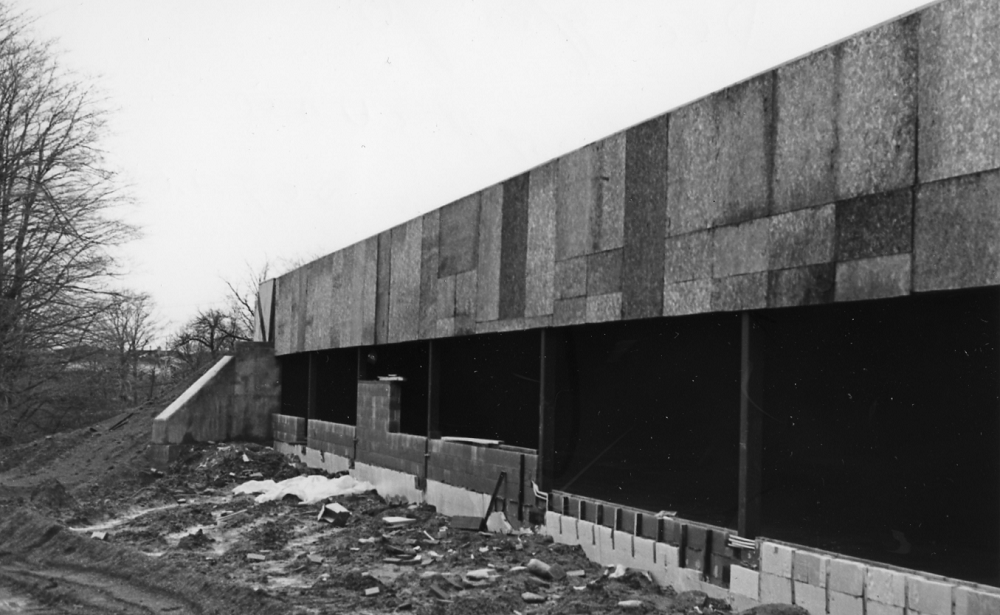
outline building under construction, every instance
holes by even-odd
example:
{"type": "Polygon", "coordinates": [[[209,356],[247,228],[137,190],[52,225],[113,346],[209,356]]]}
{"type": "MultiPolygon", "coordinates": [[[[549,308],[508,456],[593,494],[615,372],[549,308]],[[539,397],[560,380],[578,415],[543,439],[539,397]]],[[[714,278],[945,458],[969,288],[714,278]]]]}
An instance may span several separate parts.
{"type": "Polygon", "coordinates": [[[447,514],[483,514],[492,494],[515,525],[542,511],[555,540],[580,545],[595,559],[649,570],[660,581],[759,601],[799,603],[814,613],[961,615],[999,612],[1000,542],[1000,5],[990,0],[945,0],[607,137],[266,282],[260,288],[255,361],[275,361],[281,387],[258,377],[270,393],[265,436],[314,465],[355,473],[385,490],[436,505],[447,514]]]}

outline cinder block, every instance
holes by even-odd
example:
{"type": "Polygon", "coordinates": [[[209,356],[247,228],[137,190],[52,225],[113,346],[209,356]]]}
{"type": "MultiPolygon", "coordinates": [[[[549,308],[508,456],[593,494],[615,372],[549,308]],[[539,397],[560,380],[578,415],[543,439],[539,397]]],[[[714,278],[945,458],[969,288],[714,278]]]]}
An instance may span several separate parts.
{"type": "Polygon", "coordinates": [[[554,537],[559,537],[562,533],[560,523],[561,515],[555,512],[550,511],[546,511],[545,516],[546,526],[545,524],[547,534],[554,537]]]}
{"type": "Polygon", "coordinates": [[[786,546],[768,542],[762,542],[760,549],[760,568],[761,572],[786,578],[792,578],[793,562],[794,550],[786,546]]]}
{"type": "Polygon", "coordinates": [[[827,584],[827,567],[829,558],[825,556],[804,551],[795,551],[793,557],[793,579],[797,581],[821,588],[825,588],[827,584]]]}
{"type": "Polygon", "coordinates": [[[679,551],[678,547],[660,542],[656,542],[655,547],[656,559],[657,563],[668,569],[675,569],[680,568],[679,559],[679,551]]]}
{"type": "Polygon", "coordinates": [[[887,605],[905,606],[905,584],[906,578],[904,574],[881,568],[869,567],[867,571],[866,584],[866,599],[887,605]]]}
{"type": "Polygon", "coordinates": [[[814,585],[798,581],[794,581],[794,600],[795,604],[804,608],[812,615],[826,615],[827,611],[827,598],[825,589],[814,585]]]}
{"type": "Polygon", "coordinates": [[[906,581],[907,593],[907,608],[912,611],[916,611],[922,615],[952,615],[952,594],[953,586],[950,584],[938,582],[914,576],[908,576],[906,581]]]}
{"type": "Polygon", "coordinates": [[[829,577],[828,586],[831,590],[854,596],[863,596],[866,566],[856,562],[834,558],[828,562],[829,577]]]}
{"type": "Polygon", "coordinates": [[[619,563],[626,566],[632,566],[633,554],[633,538],[632,534],[617,530],[613,532],[614,554],[614,559],[615,563],[619,563]]]}
{"type": "Polygon", "coordinates": [[[904,608],[900,606],[889,605],[869,600],[865,604],[865,609],[866,615],[904,615],[904,608]]]}
{"type": "Polygon", "coordinates": [[[775,603],[792,604],[792,579],[761,572],[760,575],[760,601],[763,603],[775,603]]]}
{"type": "Polygon", "coordinates": [[[990,593],[974,590],[970,588],[959,586],[955,586],[955,608],[954,615],[995,615],[1000,612],[1000,593],[990,593]]]}
{"type": "Polygon", "coordinates": [[[855,596],[836,591],[829,590],[828,595],[828,611],[830,615],[864,615],[864,600],[859,596],[855,596]]]}
{"type": "Polygon", "coordinates": [[[737,565],[730,566],[730,592],[756,600],[760,598],[759,577],[759,572],[737,565]]]}

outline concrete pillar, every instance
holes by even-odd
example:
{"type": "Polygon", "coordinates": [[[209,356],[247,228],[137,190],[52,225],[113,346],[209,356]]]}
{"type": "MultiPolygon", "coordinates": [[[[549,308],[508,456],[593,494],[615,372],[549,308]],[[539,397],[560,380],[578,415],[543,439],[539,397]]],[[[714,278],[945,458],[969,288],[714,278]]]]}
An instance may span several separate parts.
{"type": "Polygon", "coordinates": [[[752,538],[758,536],[760,525],[763,391],[764,361],[764,330],[749,312],[743,312],[742,317],[741,344],[740,432],[738,532],[740,536],[752,538]]]}

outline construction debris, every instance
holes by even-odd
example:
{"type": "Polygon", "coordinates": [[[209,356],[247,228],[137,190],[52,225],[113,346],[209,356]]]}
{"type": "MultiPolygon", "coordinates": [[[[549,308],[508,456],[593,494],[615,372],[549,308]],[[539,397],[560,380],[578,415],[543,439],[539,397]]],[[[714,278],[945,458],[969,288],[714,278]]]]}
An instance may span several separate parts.
{"type": "Polygon", "coordinates": [[[321,520],[331,524],[337,527],[344,527],[347,523],[351,515],[350,511],[339,503],[335,502],[321,506],[317,520],[321,520]]]}

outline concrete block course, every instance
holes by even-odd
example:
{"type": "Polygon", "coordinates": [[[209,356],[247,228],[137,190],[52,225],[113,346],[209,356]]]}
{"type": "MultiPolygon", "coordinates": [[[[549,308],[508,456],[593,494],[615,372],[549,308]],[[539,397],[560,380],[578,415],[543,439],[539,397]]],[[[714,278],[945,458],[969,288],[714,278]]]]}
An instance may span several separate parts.
{"type": "Polygon", "coordinates": [[[852,561],[834,558],[828,562],[828,586],[830,590],[839,592],[854,596],[863,596],[866,574],[866,568],[864,564],[852,561]]]}
{"type": "Polygon", "coordinates": [[[827,595],[825,589],[814,585],[798,581],[794,581],[794,604],[804,608],[812,615],[826,615],[827,611],[827,595]]]}
{"type": "Polygon", "coordinates": [[[789,578],[778,576],[764,572],[760,572],[760,594],[759,598],[761,603],[776,603],[793,604],[793,581],[789,578]]]}
{"type": "Polygon", "coordinates": [[[736,565],[730,566],[730,591],[735,594],[758,600],[760,595],[759,588],[759,572],[736,565]]]}
{"type": "Polygon", "coordinates": [[[951,584],[934,581],[915,576],[907,576],[906,581],[907,607],[910,611],[924,615],[952,615],[952,594],[953,588],[951,584]]]}
{"type": "Polygon", "coordinates": [[[936,4],[920,14],[919,37],[919,176],[922,181],[932,181],[1000,167],[1000,115],[996,111],[1000,106],[1000,63],[997,59],[999,44],[995,35],[1000,26],[1000,6],[991,0],[956,0],[936,4]]]}
{"type": "Polygon", "coordinates": [[[865,606],[865,615],[905,615],[904,607],[900,606],[882,604],[882,603],[871,601],[866,601],[865,606]]]}
{"type": "Polygon", "coordinates": [[[833,260],[835,240],[835,206],[831,204],[825,206],[796,211],[772,217],[770,227],[768,269],[781,269],[829,262],[833,260]]]}
{"type": "Polygon", "coordinates": [[[866,581],[866,596],[868,600],[888,605],[905,606],[906,592],[906,574],[876,567],[868,567],[866,581]]]}
{"type": "Polygon", "coordinates": [[[960,586],[956,586],[954,590],[954,615],[994,615],[1000,612],[1000,589],[989,592],[960,586]]]}
{"type": "Polygon", "coordinates": [[[760,572],[787,578],[792,578],[793,572],[793,560],[794,550],[786,546],[769,542],[763,542],[760,547],[760,572]]]}
{"type": "Polygon", "coordinates": [[[909,294],[912,286],[911,256],[904,254],[845,262],[836,264],[836,282],[835,301],[867,300],[900,296],[909,294]]]}
{"type": "Polygon", "coordinates": [[[919,16],[909,16],[853,37],[840,46],[840,68],[838,78],[838,124],[836,162],[837,194],[841,199],[863,194],[873,194],[914,184],[916,169],[917,31],[919,16]]]}
{"type": "Polygon", "coordinates": [[[915,209],[914,252],[914,291],[925,291],[951,289],[1000,284],[1000,176],[1000,172],[992,172],[945,181],[924,186],[918,191],[915,209]]]}
{"type": "Polygon", "coordinates": [[[829,589],[827,599],[829,615],[864,615],[864,602],[862,597],[835,591],[829,589]]]}
{"type": "Polygon", "coordinates": [[[827,584],[827,568],[830,557],[825,556],[805,551],[796,550],[793,555],[793,578],[797,581],[821,588],[825,588],[827,584]]]}

